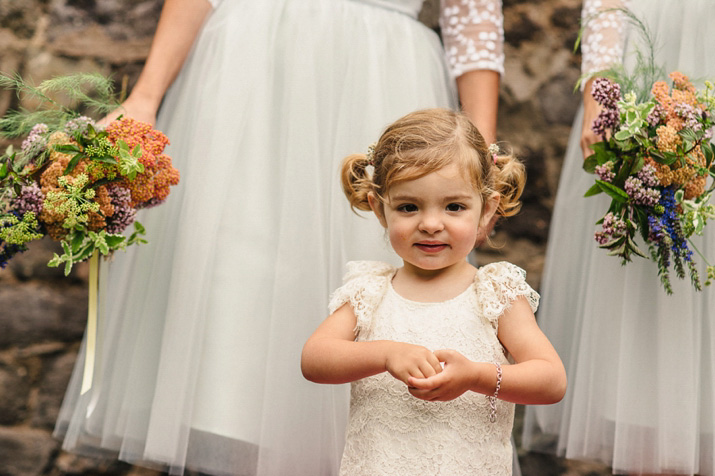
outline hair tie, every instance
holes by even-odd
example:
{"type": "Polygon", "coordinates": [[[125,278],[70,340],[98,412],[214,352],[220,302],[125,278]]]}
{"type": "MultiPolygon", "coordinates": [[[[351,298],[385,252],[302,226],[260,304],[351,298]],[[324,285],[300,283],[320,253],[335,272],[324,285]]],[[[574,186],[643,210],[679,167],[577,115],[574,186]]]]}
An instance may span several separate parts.
{"type": "Polygon", "coordinates": [[[377,144],[373,142],[368,148],[366,154],[366,158],[368,165],[375,166],[375,149],[377,144]]]}
{"type": "Polygon", "coordinates": [[[491,154],[493,159],[493,162],[496,166],[497,162],[497,156],[499,152],[499,146],[495,143],[493,143],[488,146],[488,150],[490,154],[491,154]]]}

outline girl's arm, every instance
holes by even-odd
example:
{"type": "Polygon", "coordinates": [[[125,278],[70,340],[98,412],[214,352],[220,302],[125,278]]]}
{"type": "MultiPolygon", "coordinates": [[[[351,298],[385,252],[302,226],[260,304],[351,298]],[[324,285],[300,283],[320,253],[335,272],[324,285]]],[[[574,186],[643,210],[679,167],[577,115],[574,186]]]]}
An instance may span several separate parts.
{"type": "Polygon", "coordinates": [[[422,378],[432,376],[441,370],[441,365],[433,353],[424,347],[400,342],[386,341],[354,342],[356,318],[351,306],[345,304],[323,322],[305,344],[302,352],[301,367],[304,377],[312,382],[336,384],[346,383],[387,371],[396,378],[406,383],[409,377],[414,376],[422,378]]]}
{"type": "MultiPolygon", "coordinates": [[[[518,297],[499,320],[498,338],[516,361],[515,365],[502,365],[502,377],[498,398],[520,404],[547,404],[559,402],[565,393],[567,384],[566,374],[562,363],[555,350],[538,326],[531,308],[524,297],[518,297]]],[[[444,371],[438,375],[425,379],[410,378],[407,383],[414,388],[411,392],[414,396],[427,400],[451,400],[469,390],[487,395],[493,395],[497,384],[497,371],[493,363],[471,361],[456,351],[446,350],[434,352],[445,363],[444,371]]]]}
{"type": "Polygon", "coordinates": [[[206,16],[211,9],[211,4],[206,0],[167,0],[164,4],[157,28],[147,60],[138,80],[131,93],[119,108],[100,121],[106,124],[121,114],[127,115],[139,120],[154,124],[159,106],[165,93],[179,72],[200,30],[206,16]]]}

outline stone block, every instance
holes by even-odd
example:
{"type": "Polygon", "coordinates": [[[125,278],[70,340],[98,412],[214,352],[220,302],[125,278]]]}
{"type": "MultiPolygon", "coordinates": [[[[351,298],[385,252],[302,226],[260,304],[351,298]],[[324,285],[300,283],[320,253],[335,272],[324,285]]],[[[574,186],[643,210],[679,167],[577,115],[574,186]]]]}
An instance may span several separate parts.
{"type": "Polygon", "coordinates": [[[10,476],[36,476],[42,474],[49,465],[53,454],[57,451],[59,444],[52,437],[49,432],[25,428],[16,428],[0,427],[0,474],[10,476]]]}
{"type": "Polygon", "coordinates": [[[8,365],[0,364],[0,425],[16,425],[20,424],[27,418],[28,410],[28,401],[30,394],[31,387],[27,373],[22,367],[12,367],[8,365]]]}
{"type": "Polygon", "coordinates": [[[70,342],[80,340],[85,328],[87,313],[87,287],[31,281],[10,286],[0,286],[0,345],[0,349],[12,346],[24,346],[40,342],[55,341],[70,342]]]}

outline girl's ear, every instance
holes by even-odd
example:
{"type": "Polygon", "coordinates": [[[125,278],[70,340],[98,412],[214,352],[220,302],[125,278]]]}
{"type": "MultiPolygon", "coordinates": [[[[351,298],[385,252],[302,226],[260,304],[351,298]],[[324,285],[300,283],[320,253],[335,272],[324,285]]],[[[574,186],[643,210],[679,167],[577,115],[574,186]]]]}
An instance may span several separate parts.
{"type": "Polygon", "coordinates": [[[500,194],[495,191],[489,196],[483,205],[482,210],[482,215],[480,221],[480,228],[488,225],[491,221],[498,208],[500,200],[500,194]]]}
{"type": "Polygon", "coordinates": [[[382,202],[378,199],[374,192],[368,192],[368,202],[370,207],[377,217],[381,225],[385,228],[387,228],[387,225],[384,214],[384,206],[382,202]]]}
{"type": "Polygon", "coordinates": [[[500,200],[500,196],[498,192],[493,192],[488,198],[483,205],[475,247],[477,247],[484,243],[494,227],[498,217],[496,214],[500,200]]]}

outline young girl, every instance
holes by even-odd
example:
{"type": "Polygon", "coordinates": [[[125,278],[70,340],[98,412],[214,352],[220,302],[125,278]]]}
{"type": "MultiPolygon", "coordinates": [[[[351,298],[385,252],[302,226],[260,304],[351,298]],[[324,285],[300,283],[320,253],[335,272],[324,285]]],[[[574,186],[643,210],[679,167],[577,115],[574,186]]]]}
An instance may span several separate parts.
{"type": "Polygon", "coordinates": [[[517,212],[525,178],[523,166],[512,157],[491,154],[481,134],[465,116],[438,108],[408,114],[386,129],[376,146],[366,155],[355,155],[345,158],[342,170],[343,188],[353,208],[373,211],[389,236],[392,246],[404,263],[399,270],[380,262],[350,262],[345,284],[332,295],[329,315],[305,344],[302,357],[303,376],[316,383],[352,383],[350,418],[340,475],[511,475],[512,451],[510,440],[515,404],[546,404],[560,401],[566,389],[565,371],[557,354],[534,320],[539,295],[526,283],[523,270],[504,261],[476,269],[466,260],[495,213],[506,217],[517,212]]]}

